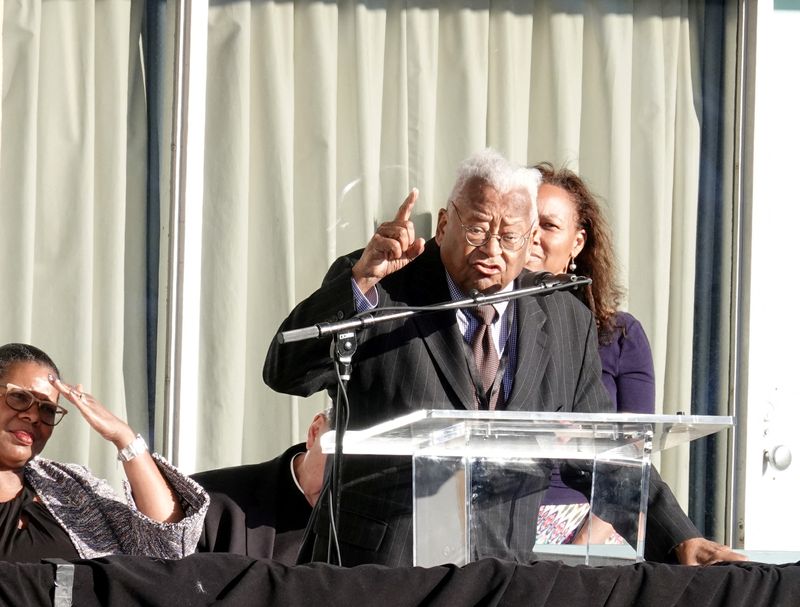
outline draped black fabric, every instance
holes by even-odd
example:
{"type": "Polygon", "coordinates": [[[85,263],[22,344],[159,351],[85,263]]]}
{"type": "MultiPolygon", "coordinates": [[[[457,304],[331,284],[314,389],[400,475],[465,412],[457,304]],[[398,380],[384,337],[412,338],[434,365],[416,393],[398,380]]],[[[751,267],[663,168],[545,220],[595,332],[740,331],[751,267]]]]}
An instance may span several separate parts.
{"type": "MultiPolygon", "coordinates": [[[[73,604],[82,606],[105,605],[201,606],[214,603],[224,605],[284,605],[317,607],[321,605],[378,605],[385,607],[491,605],[618,607],[634,605],[685,607],[768,607],[796,605],[800,594],[800,566],[744,563],[700,568],[649,563],[615,567],[567,566],[551,560],[522,565],[488,558],[462,567],[390,568],[374,565],[342,568],[321,564],[287,567],[271,561],[226,554],[197,554],[176,562],[120,556],[91,560],[76,560],[73,604]]],[[[55,566],[0,563],[0,604],[50,605],[55,566]]]]}

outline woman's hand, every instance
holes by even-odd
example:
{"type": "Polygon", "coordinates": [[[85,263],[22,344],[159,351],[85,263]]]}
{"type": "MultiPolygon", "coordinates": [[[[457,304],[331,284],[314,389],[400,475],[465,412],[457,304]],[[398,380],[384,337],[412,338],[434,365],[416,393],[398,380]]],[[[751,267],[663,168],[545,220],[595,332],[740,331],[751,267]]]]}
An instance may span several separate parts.
{"type": "MultiPolygon", "coordinates": [[[[185,516],[176,494],[159,469],[148,451],[122,463],[130,485],[132,494],[138,510],[152,519],[161,522],[177,522],[185,516]]],[[[73,404],[96,432],[116,446],[118,451],[130,445],[135,439],[136,435],[129,425],[106,409],[100,402],[91,395],[83,392],[82,384],[72,385],[63,382],[51,374],[48,379],[64,398],[73,404]]]]}
{"type": "Polygon", "coordinates": [[[590,512],[579,530],[576,534],[571,543],[579,545],[585,545],[590,543],[595,544],[605,544],[607,540],[613,536],[616,532],[612,525],[590,512]]]}
{"type": "Polygon", "coordinates": [[[103,406],[97,399],[90,394],[83,392],[82,384],[73,385],[67,384],[50,374],[49,380],[62,396],[76,407],[92,428],[96,431],[105,439],[111,442],[120,450],[124,448],[134,440],[136,435],[127,423],[117,417],[103,406]]]}

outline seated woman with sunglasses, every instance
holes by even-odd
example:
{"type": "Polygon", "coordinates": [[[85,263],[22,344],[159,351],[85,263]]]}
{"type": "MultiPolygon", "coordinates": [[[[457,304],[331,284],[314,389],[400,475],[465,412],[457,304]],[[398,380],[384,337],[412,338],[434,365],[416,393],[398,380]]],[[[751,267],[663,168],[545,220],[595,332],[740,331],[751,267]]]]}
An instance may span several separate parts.
{"type": "Polygon", "coordinates": [[[61,381],[59,371],[49,356],[37,348],[23,344],[0,345],[0,560],[36,562],[44,558],[92,558],[114,554],[126,554],[176,559],[192,553],[198,541],[209,499],[204,490],[156,455],[150,456],[145,443],[126,423],[115,416],[78,384],[74,386],[61,381]],[[105,481],[94,477],[85,467],[52,461],[39,456],[57,425],[68,411],[56,403],[63,395],[78,411],[94,430],[117,447],[127,479],[127,505],[105,481]]]}

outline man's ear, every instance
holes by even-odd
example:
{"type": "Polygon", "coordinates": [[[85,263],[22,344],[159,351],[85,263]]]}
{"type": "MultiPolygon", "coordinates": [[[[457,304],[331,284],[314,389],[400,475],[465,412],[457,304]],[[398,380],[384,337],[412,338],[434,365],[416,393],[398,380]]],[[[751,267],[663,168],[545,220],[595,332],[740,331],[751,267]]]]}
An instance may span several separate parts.
{"type": "Polygon", "coordinates": [[[447,223],[447,209],[443,208],[438,210],[437,225],[435,237],[437,244],[441,245],[441,240],[443,236],[444,230],[447,223]]]}
{"type": "Polygon", "coordinates": [[[308,428],[306,446],[307,450],[310,450],[318,441],[320,437],[327,429],[328,425],[326,417],[323,413],[316,414],[308,428]]]}

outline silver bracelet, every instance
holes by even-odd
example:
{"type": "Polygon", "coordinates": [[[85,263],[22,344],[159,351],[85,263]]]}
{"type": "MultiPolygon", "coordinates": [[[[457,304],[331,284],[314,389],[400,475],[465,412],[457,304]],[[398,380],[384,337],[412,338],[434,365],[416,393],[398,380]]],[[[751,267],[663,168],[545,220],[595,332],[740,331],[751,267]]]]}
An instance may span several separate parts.
{"type": "Polygon", "coordinates": [[[118,452],[117,459],[122,462],[127,462],[132,460],[139,455],[148,451],[148,447],[145,441],[141,435],[137,434],[134,440],[127,446],[118,452]]]}

